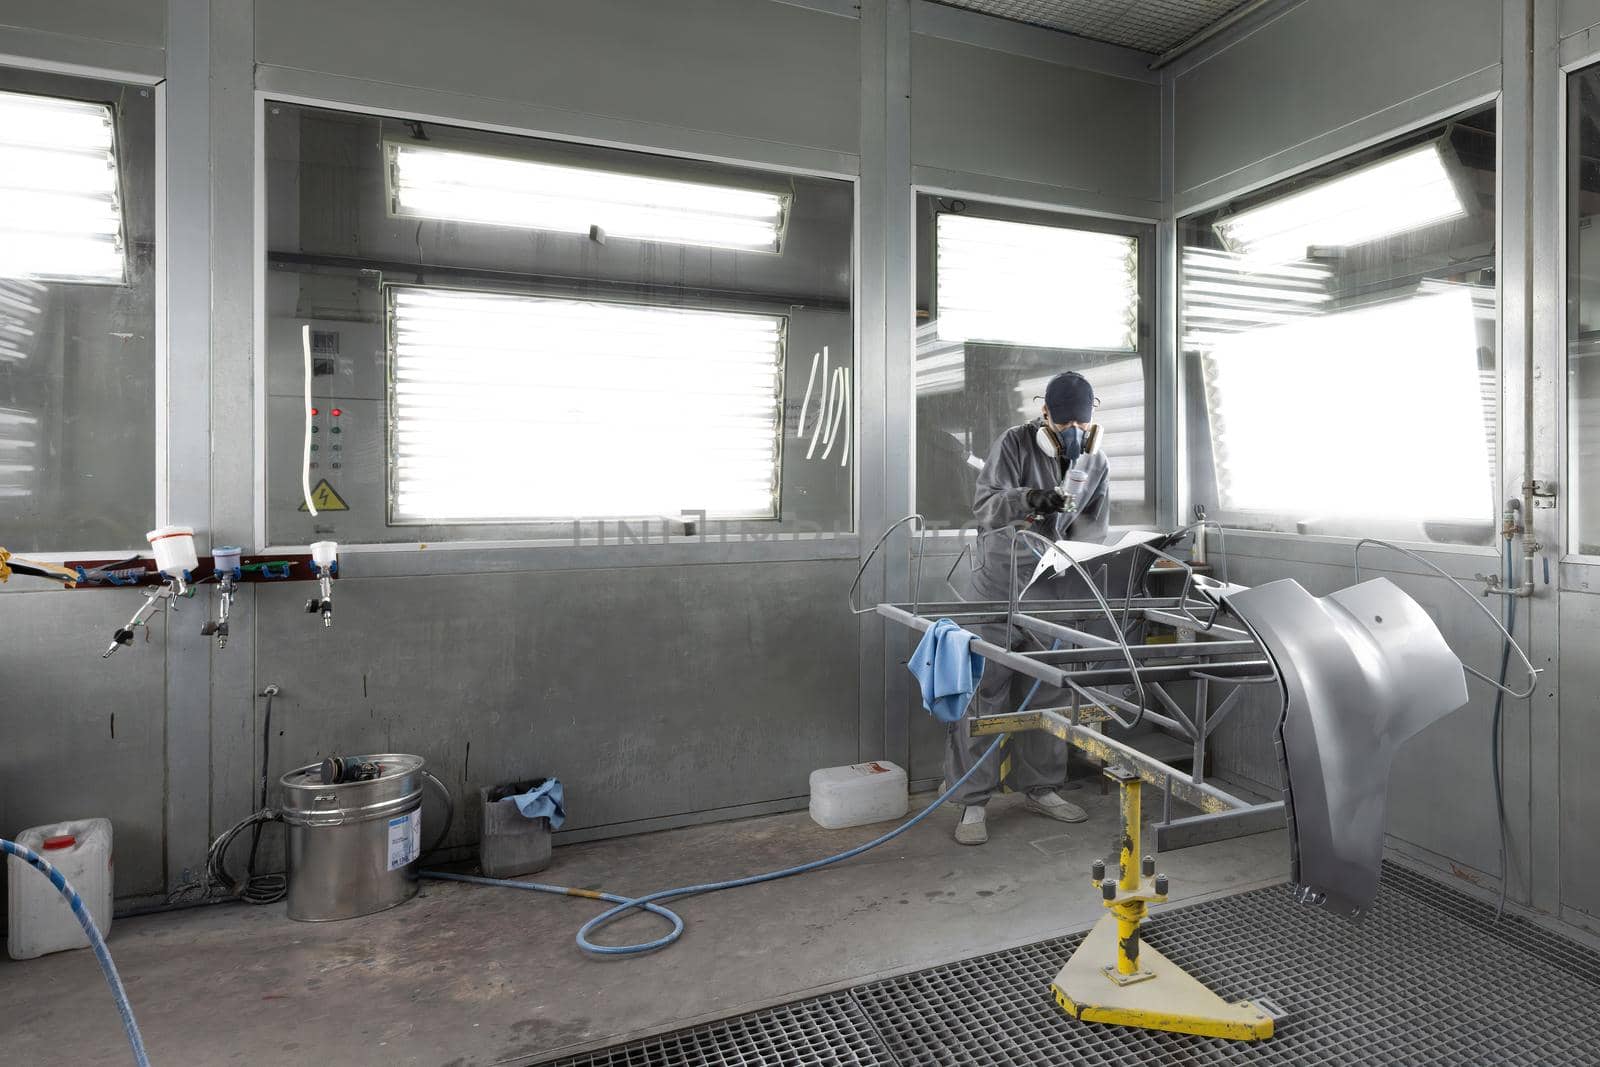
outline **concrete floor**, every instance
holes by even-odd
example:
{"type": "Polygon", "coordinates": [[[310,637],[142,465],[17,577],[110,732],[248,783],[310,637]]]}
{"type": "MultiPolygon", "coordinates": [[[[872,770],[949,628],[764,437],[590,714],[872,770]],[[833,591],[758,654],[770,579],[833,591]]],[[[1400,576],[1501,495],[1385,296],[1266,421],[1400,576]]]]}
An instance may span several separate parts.
{"type": "MultiPolygon", "coordinates": [[[[1116,798],[1090,786],[1070,794],[1091,812],[1090,822],[1070,827],[1026,812],[1015,796],[991,804],[991,841],[978,849],[953,843],[954,809],[937,812],[910,834],[856,860],[804,876],[676,903],[689,928],[678,944],[646,958],[595,959],[577,950],[572,934],[599,905],[534,893],[427,881],[417,899],[381,915],[330,924],[295,924],[280,905],[225,906],[120,920],[109,940],[155,1064],[273,1063],[305,1058],[355,1066],[523,1064],[1012,946],[1087,927],[1102,911],[1086,878],[1091,860],[1109,851],[1116,828],[1116,798]]],[[[803,812],[562,847],[540,880],[629,893],[773,869],[865,842],[893,824],[831,832],[819,828],[803,812]]],[[[20,962],[0,959],[0,1003],[6,1004],[6,1061],[30,1064],[124,1064],[130,1060],[108,992],[90,954],[83,950],[20,962]]],[[[1179,902],[1282,880],[1287,874],[1287,844],[1281,831],[1177,852],[1159,858],[1179,902]]],[[[642,916],[615,925],[606,940],[635,940],[658,935],[659,921],[642,916]]]]}

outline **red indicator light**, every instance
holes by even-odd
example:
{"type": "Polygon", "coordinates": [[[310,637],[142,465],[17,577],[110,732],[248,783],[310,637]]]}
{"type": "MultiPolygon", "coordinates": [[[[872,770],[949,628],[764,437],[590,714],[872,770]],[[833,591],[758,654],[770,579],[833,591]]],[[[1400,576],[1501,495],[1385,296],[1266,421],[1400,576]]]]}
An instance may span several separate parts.
{"type": "Polygon", "coordinates": [[[342,415],[342,409],[338,408],[331,408],[330,414],[334,417],[338,417],[342,415]]]}
{"type": "Polygon", "coordinates": [[[311,415],[314,416],[318,415],[320,412],[318,408],[314,407],[310,410],[311,415]]]}

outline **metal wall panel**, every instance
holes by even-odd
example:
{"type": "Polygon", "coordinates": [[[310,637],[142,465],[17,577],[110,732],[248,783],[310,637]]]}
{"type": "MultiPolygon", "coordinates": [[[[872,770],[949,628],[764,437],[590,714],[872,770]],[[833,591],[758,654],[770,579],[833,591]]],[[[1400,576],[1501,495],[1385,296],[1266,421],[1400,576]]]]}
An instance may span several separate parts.
{"type": "Polygon", "coordinates": [[[166,4],[161,0],[143,0],[121,3],[111,0],[67,0],[61,4],[40,0],[13,0],[0,6],[0,62],[40,65],[71,72],[113,72],[127,78],[154,83],[165,75],[165,48],[166,4]]]}
{"type": "MultiPolygon", "coordinates": [[[[158,619],[148,637],[109,660],[99,658],[112,632],[141,601],[135,592],[87,593],[52,590],[0,596],[0,631],[6,635],[0,670],[0,834],[11,836],[26,827],[67,819],[108,816],[114,823],[115,893],[120,897],[161,892],[164,888],[165,710],[165,628],[158,619]]],[[[13,578],[11,585],[41,584],[29,578],[13,578]]],[[[197,612],[187,612],[183,621],[198,626],[197,612]]]]}
{"type": "Polygon", "coordinates": [[[1559,0],[1559,36],[1564,38],[1600,24],[1600,0],[1559,0]]]}
{"type": "MultiPolygon", "coordinates": [[[[1501,62],[1501,0],[1339,0],[1335,3],[1313,1],[1300,4],[1213,58],[1176,76],[1176,189],[1180,201],[1193,189],[1305,144],[1315,138],[1444,87],[1501,62]]],[[[1283,170],[1311,162],[1290,158],[1283,170]]]]}
{"type": "MultiPolygon", "coordinates": [[[[0,26],[129,45],[160,49],[165,47],[166,0],[9,0],[0,9],[0,26]]],[[[0,51],[10,51],[1,44],[0,51]]]]}
{"type": "Polygon", "coordinates": [[[257,4],[257,60],[261,63],[503,100],[848,152],[859,149],[859,22],[793,5],[738,0],[681,0],[668,4],[615,0],[479,0],[469,11],[424,0],[348,0],[335,4],[304,0],[257,4]]]}
{"type": "MultiPolygon", "coordinates": [[[[203,596],[183,605],[181,642],[156,639],[101,664],[102,641],[134,605],[123,592],[23,593],[15,580],[0,597],[0,626],[19,637],[0,667],[0,832],[65,814],[112,812],[118,820],[119,896],[159,894],[203,858],[205,841],[247,810],[259,753],[263,684],[284,686],[274,712],[274,769],[339,748],[407,747],[428,755],[459,794],[531,767],[568,781],[574,838],[797,804],[815,767],[917,752],[913,773],[937,775],[941,729],[911,703],[902,638],[885,642],[881,620],[848,616],[843,598],[858,561],[852,539],[755,545],[428,552],[462,574],[418,576],[419,553],[352,554],[336,592],[337,622],[326,632],[302,612],[305,586],[248,587],[239,599],[230,646],[218,654],[198,634],[203,596]],[[64,752],[84,770],[70,782],[58,773],[64,752]]],[[[175,398],[168,415],[174,516],[201,528],[204,542],[251,542],[254,349],[253,141],[257,88],[288,80],[308,96],[356,107],[425,105],[422,114],[709,156],[860,173],[861,546],[909,506],[912,5],[909,0],[863,0],[861,20],[810,7],[748,0],[477,2],[471,17],[417,0],[313,5],[307,1],[181,0],[131,4],[7,4],[0,23],[24,23],[0,52],[162,74],[170,21],[176,76],[167,85],[168,218],[184,262],[168,296],[175,398]]],[[[973,181],[1089,201],[1093,190],[1158,211],[1155,83],[1106,73],[1124,59],[1094,49],[1094,75],[1064,66],[1055,36],[1039,30],[1039,48],[1019,46],[1021,54],[938,39],[931,50],[956,48],[957,67],[923,67],[969,137],[982,139],[976,152],[925,123],[928,168],[973,181]],[[968,112],[955,108],[964,85],[987,96],[968,112]]],[[[452,841],[471,840],[474,811],[465,803],[452,841]]]]}
{"type": "Polygon", "coordinates": [[[912,34],[912,161],[921,166],[1025,181],[1055,188],[1148,202],[1148,214],[1154,214],[1160,197],[1159,162],[1159,85],[1092,72],[922,34],[912,34]]]}
{"type": "Polygon", "coordinates": [[[1561,738],[1558,787],[1561,800],[1560,835],[1562,854],[1559,872],[1562,904],[1585,914],[1581,918],[1594,928],[1600,928],[1600,836],[1594,829],[1600,822],[1600,777],[1594,769],[1600,766],[1600,659],[1583,648],[1600,629],[1600,596],[1566,591],[1560,595],[1560,626],[1564,635],[1570,635],[1572,654],[1562,661],[1558,731],[1561,738]],[[1581,635],[1592,635],[1588,642],[1581,635]]]}
{"type": "Polygon", "coordinates": [[[416,752],[457,792],[458,817],[452,843],[476,841],[476,791],[481,785],[551,774],[565,783],[569,831],[804,796],[812,769],[856,761],[858,705],[857,626],[843,605],[855,567],[849,560],[388,579],[345,578],[335,584],[335,623],[326,629],[303,611],[304,585],[256,587],[258,678],[284,687],[274,708],[273,775],[333,753],[416,752]]]}

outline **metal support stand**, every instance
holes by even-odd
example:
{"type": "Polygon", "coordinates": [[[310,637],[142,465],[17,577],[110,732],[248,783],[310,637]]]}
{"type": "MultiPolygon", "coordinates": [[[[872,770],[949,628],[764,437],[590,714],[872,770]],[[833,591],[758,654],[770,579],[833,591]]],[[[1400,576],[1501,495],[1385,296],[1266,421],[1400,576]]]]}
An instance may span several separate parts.
{"type": "Polygon", "coordinates": [[[1156,873],[1152,857],[1140,857],[1142,777],[1130,770],[1111,766],[1105,774],[1119,786],[1121,817],[1119,870],[1115,879],[1107,878],[1104,862],[1097,860],[1091,872],[1093,884],[1101,890],[1108,913],[1095,925],[1051,985],[1058,1004],[1070,1015],[1081,1020],[1241,1040],[1261,1040],[1274,1033],[1274,1019],[1264,1008],[1250,1001],[1228,1003],[1154,949],[1140,944],[1140,928],[1150,904],[1166,902],[1169,886],[1165,875],[1156,873]]]}

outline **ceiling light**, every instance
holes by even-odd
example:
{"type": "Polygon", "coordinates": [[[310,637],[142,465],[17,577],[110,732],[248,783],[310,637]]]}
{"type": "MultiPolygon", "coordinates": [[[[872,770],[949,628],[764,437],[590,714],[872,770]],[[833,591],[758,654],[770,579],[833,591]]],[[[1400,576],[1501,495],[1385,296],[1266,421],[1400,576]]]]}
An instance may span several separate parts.
{"type": "Polygon", "coordinates": [[[1343,248],[1466,216],[1466,208],[1446,166],[1439,142],[1435,141],[1230,216],[1213,225],[1226,247],[1259,263],[1281,263],[1307,259],[1311,247],[1343,248]]]}
{"type": "Polygon", "coordinates": [[[509,227],[575,234],[603,233],[605,237],[764,252],[779,252],[791,196],[743,188],[653,177],[396,142],[388,143],[391,212],[396,216],[457,220],[509,227]]]}

